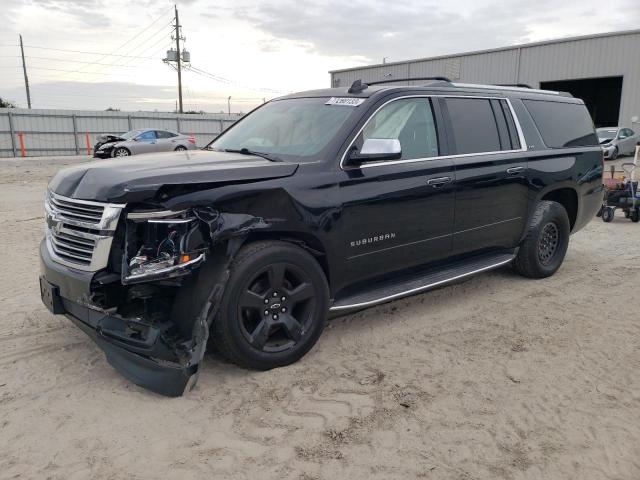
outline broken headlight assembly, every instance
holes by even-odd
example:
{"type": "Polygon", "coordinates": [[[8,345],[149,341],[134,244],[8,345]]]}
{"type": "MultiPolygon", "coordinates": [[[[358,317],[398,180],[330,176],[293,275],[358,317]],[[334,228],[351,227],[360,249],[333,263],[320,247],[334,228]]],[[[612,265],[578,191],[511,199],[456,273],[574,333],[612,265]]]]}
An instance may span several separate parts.
{"type": "Polygon", "coordinates": [[[206,248],[199,221],[194,215],[186,211],[135,211],[128,213],[127,218],[125,249],[122,268],[122,284],[128,284],[169,279],[187,274],[204,262],[206,254],[206,248]]]}

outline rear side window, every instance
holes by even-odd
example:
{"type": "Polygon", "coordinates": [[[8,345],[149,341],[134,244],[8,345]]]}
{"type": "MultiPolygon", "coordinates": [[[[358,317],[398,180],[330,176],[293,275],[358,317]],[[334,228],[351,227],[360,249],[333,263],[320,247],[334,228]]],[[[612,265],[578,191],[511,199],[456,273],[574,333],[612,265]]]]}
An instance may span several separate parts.
{"type": "Polygon", "coordinates": [[[157,138],[161,139],[165,139],[172,138],[178,135],[175,134],[167,131],[162,131],[158,130],[160,131],[156,131],[157,138]]]}
{"type": "MultiPolygon", "coordinates": [[[[487,152],[494,152],[502,150],[510,150],[510,148],[502,148],[498,124],[491,105],[490,100],[473,98],[446,98],[446,104],[453,131],[457,154],[467,154],[487,152]]],[[[503,116],[502,122],[506,124],[503,116]]]]}
{"type": "Polygon", "coordinates": [[[530,113],[547,147],[554,148],[573,147],[598,145],[598,139],[595,132],[592,120],[584,104],[579,104],[534,100],[522,100],[530,113]]]}

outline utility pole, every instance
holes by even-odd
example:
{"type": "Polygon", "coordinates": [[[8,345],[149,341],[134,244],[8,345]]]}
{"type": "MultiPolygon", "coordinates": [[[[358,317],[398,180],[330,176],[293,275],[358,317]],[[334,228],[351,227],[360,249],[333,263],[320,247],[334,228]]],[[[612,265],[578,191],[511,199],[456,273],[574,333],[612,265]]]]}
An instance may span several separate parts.
{"type": "Polygon", "coordinates": [[[231,96],[229,96],[228,99],[228,114],[230,117],[231,113],[231,108],[230,104],[231,100],[231,96]]]}
{"type": "Polygon", "coordinates": [[[23,42],[21,34],[19,35],[21,52],[22,62],[24,77],[26,93],[28,108],[31,109],[31,104],[30,91],[27,73],[25,60],[23,42]]]}
{"type": "Polygon", "coordinates": [[[179,109],[179,113],[183,113],[183,98],[182,91],[181,68],[181,54],[180,45],[181,35],[177,5],[174,5],[175,13],[175,28],[176,36],[175,34],[177,57],[177,69],[178,77],[179,109]]]}

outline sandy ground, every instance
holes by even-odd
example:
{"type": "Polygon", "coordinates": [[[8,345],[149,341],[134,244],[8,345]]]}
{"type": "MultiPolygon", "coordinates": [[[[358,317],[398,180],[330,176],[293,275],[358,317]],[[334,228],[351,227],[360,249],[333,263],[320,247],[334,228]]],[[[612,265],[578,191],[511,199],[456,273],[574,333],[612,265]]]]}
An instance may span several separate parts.
{"type": "Polygon", "coordinates": [[[0,161],[0,244],[3,249],[0,290],[0,478],[50,479],[203,479],[413,479],[640,479],[640,322],[638,292],[640,284],[640,226],[618,216],[611,225],[597,219],[573,238],[564,266],[552,279],[534,281],[518,277],[507,268],[478,276],[466,282],[332,320],[316,347],[299,364],[265,373],[242,370],[208,354],[197,387],[184,398],[171,399],[152,394],[126,381],[107,364],[101,351],[64,317],[50,315],[39,301],[37,245],[43,232],[41,203],[47,180],[64,161],[0,161]]]}

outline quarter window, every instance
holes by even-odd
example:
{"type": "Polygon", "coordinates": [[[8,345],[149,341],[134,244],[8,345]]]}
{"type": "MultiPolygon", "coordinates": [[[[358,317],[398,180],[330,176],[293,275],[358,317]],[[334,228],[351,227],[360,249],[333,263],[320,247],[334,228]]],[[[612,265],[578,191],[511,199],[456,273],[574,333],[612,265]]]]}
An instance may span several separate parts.
{"type": "Polygon", "coordinates": [[[554,148],[572,147],[598,145],[598,139],[595,132],[592,120],[584,104],[534,100],[522,100],[530,113],[547,147],[554,148]]]}
{"type": "Polygon", "coordinates": [[[487,152],[494,152],[511,149],[511,147],[501,148],[500,136],[497,123],[489,100],[473,98],[446,98],[446,104],[454,136],[457,154],[467,154],[487,152]]]}
{"type": "Polygon", "coordinates": [[[393,101],[383,107],[370,118],[356,142],[357,147],[360,148],[366,139],[398,139],[401,145],[403,160],[434,157],[439,155],[438,144],[435,124],[431,104],[429,98],[410,98],[393,101]]]}

